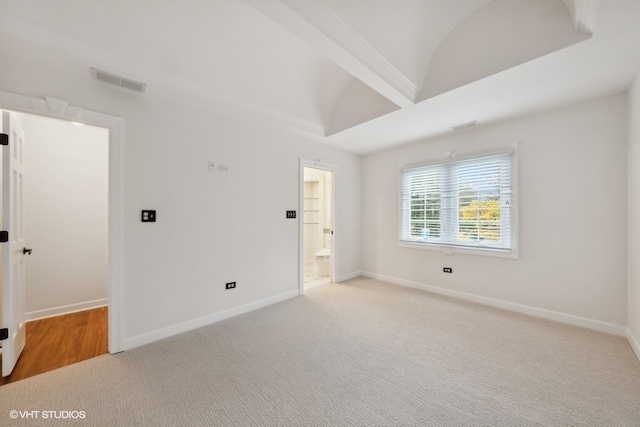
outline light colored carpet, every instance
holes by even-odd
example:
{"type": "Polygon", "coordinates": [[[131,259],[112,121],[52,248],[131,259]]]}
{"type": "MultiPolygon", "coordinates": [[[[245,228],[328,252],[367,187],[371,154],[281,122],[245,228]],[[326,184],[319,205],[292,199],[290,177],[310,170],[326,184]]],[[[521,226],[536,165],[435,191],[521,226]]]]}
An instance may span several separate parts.
{"type": "Polygon", "coordinates": [[[546,321],[363,278],[339,285],[327,285],[311,289],[307,295],[114,356],[107,355],[0,387],[0,425],[159,426],[640,426],[640,364],[624,338],[546,321]],[[59,411],[84,411],[86,418],[74,421],[37,418],[11,420],[10,411],[58,411],[46,415],[67,415],[59,411]]]}

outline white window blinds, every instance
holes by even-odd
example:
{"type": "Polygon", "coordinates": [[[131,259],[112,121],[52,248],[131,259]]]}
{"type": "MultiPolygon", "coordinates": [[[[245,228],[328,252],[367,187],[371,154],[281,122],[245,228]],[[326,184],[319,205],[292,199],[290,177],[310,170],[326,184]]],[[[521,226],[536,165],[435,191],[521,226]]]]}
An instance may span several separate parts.
{"type": "Polygon", "coordinates": [[[401,220],[400,241],[408,243],[412,243],[508,251],[512,249],[512,202],[513,191],[512,187],[513,153],[509,152],[432,164],[401,170],[401,220]]]}

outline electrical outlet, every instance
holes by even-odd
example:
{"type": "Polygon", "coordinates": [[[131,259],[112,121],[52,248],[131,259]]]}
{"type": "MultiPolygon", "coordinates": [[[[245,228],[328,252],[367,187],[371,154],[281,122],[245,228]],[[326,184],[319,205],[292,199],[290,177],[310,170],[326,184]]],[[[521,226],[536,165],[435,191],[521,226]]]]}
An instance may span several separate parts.
{"type": "Polygon", "coordinates": [[[156,211],[154,210],[142,210],[141,213],[141,222],[156,222],[156,211]]]}
{"type": "Polygon", "coordinates": [[[444,273],[452,273],[453,271],[451,267],[444,267],[443,270],[444,273]]]}
{"type": "Polygon", "coordinates": [[[227,284],[226,282],[225,289],[232,289],[236,288],[236,282],[228,282],[227,284]]]}

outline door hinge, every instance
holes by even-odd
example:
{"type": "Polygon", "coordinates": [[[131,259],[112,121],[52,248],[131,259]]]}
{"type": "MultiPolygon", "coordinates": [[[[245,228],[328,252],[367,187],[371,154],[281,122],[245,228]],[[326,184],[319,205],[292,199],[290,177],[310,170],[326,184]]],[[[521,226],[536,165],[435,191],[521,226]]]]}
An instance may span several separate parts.
{"type": "Polygon", "coordinates": [[[9,335],[8,332],[8,328],[4,328],[0,329],[0,341],[5,340],[7,339],[9,335]]]}
{"type": "Polygon", "coordinates": [[[0,243],[8,242],[9,240],[9,235],[8,231],[0,231],[0,243]]]}
{"type": "Polygon", "coordinates": [[[0,145],[8,145],[9,143],[9,138],[8,134],[6,134],[2,133],[1,135],[0,133],[0,145]]]}

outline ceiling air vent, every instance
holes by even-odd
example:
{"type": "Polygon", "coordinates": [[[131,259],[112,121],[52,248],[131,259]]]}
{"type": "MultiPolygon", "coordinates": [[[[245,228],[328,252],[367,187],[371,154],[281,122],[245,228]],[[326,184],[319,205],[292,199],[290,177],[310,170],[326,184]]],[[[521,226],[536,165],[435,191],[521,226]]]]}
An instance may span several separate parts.
{"type": "Polygon", "coordinates": [[[94,68],[91,68],[92,76],[97,80],[101,81],[118,86],[141,93],[144,93],[146,88],[146,84],[139,82],[94,68]]]}
{"type": "Polygon", "coordinates": [[[450,128],[456,131],[459,131],[475,127],[479,125],[480,124],[476,121],[473,121],[469,122],[458,125],[452,127],[450,128]]]}

